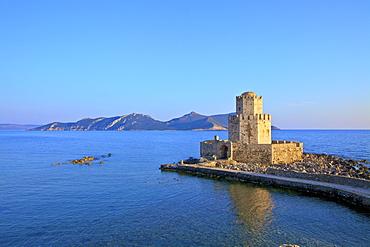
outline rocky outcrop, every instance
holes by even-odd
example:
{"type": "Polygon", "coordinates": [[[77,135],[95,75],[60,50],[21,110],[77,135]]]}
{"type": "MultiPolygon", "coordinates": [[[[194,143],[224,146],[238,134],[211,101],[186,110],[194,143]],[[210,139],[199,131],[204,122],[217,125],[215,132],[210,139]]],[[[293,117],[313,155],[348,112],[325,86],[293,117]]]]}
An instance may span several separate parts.
{"type": "Polygon", "coordinates": [[[106,160],[105,159],[105,158],[109,157],[113,154],[109,153],[106,155],[102,155],[97,157],[91,156],[85,156],[82,158],[78,159],[74,159],[67,161],[69,162],[61,163],[56,163],[52,164],[53,166],[66,165],[70,164],[77,165],[85,165],[100,164],[104,164],[106,160]],[[103,159],[105,160],[101,161],[101,159],[103,159]]]}

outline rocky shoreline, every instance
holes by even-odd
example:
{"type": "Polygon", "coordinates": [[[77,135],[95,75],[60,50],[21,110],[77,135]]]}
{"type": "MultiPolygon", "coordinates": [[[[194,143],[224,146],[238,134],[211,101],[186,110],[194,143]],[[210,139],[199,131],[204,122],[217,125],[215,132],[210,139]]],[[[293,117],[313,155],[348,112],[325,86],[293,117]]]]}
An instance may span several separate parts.
{"type": "Polygon", "coordinates": [[[352,159],[346,159],[324,154],[303,153],[302,159],[303,160],[289,163],[265,165],[257,164],[248,164],[239,162],[232,160],[217,160],[195,159],[191,157],[179,163],[188,164],[195,164],[226,169],[227,169],[266,174],[271,174],[272,170],[275,174],[276,170],[281,171],[285,171],[309,174],[324,174],[337,176],[354,178],[370,180],[370,169],[364,164],[369,164],[370,162],[366,160],[359,161],[352,159]]]}

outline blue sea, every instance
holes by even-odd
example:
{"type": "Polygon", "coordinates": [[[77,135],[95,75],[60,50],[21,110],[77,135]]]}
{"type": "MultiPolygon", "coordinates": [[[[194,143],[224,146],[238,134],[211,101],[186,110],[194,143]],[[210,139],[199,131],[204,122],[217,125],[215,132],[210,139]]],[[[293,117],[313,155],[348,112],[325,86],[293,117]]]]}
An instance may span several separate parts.
{"type": "MultiPolygon", "coordinates": [[[[190,157],[199,157],[199,141],[213,139],[216,134],[222,139],[227,139],[227,131],[192,131],[80,132],[50,132],[0,131],[0,246],[278,246],[284,244],[295,244],[301,246],[370,246],[370,215],[354,207],[323,198],[305,195],[292,191],[250,184],[194,176],[162,171],[158,169],[161,164],[172,163],[190,157]],[[78,159],[86,156],[100,157],[104,164],[80,165],[51,165],[55,163],[65,163],[72,159],[78,159]],[[109,152],[113,156],[103,158],[109,152]]],[[[288,140],[304,142],[305,152],[324,153],[349,158],[370,160],[370,130],[281,130],[272,132],[274,140],[288,140]]]]}

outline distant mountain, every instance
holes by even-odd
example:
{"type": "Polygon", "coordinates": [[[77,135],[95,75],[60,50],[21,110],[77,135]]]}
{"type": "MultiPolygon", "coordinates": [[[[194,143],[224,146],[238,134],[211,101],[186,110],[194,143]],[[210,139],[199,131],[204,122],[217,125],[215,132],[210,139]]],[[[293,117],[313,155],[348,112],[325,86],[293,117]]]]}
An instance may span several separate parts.
{"type": "Polygon", "coordinates": [[[151,116],[140,114],[133,113],[128,115],[106,118],[103,117],[94,119],[89,118],[85,118],[76,122],[68,123],[64,123],[56,122],[52,123],[32,129],[31,130],[43,131],[47,130],[48,131],[93,131],[116,130],[166,130],[166,123],[153,119],[151,116]]]}
{"type": "MultiPolygon", "coordinates": [[[[170,130],[227,130],[227,126],[213,118],[213,116],[209,116],[201,115],[197,113],[193,112],[190,113],[185,115],[179,118],[175,118],[167,122],[166,123],[170,130]]],[[[225,114],[225,118],[227,119],[227,114],[225,114]]]]}
{"type": "MultiPolygon", "coordinates": [[[[193,112],[192,112],[179,118],[175,118],[166,122],[153,119],[151,116],[147,115],[133,113],[128,115],[105,118],[104,117],[92,119],[93,118],[85,118],[76,122],[66,123],[55,122],[45,125],[30,129],[28,130],[37,131],[103,131],[107,130],[126,131],[149,130],[227,130],[228,124],[228,114],[223,114],[208,116],[203,115],[193,112]]],[[[274,125],[271,129],[278,129],[274,125]]]]}
{"type": "Polygon", "coordinates": [[[34,128],[39,126],[40,125],[25,124],[27,125],[15,124],[0,124],[0,130],[26,130],[34,128]]]}

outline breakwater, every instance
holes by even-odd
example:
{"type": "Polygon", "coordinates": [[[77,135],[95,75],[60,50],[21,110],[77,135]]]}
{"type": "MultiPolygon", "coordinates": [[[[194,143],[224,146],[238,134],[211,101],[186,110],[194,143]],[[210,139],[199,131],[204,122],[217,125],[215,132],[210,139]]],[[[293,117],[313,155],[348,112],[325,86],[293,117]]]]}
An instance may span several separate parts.
{"type": "Polygon", "coordinates": [[[311,194],[321,195],[342,201],[362,208],[370,211],[370,181],[362,180],[351,178],[351,180],[356,180],[357,182],[347,180],[350,178],[334,176],[332,181],[327,176],[324,183],[321,174],[311,174],[309,178],[284,177],[275,175],[240,171],[220,168],[202,166],[195,164],[182,164],[180,165],[162,165],[159,169],[167,171],[185,172],[197,175],[203,175],[213,177],[231,179],[249,183],[255,183],[282,188],[295,190],[311,194]]]}

